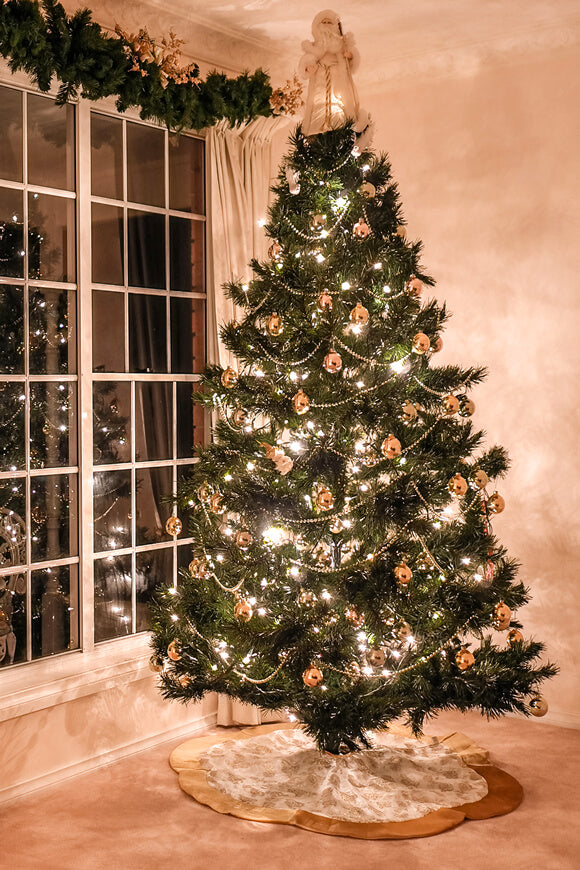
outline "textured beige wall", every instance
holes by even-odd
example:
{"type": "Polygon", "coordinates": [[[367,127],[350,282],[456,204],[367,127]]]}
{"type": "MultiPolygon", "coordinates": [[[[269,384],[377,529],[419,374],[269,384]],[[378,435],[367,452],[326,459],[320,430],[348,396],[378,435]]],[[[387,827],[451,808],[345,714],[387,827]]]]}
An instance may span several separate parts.
{"type": "Polygon", "coordinates": [[[424,264],[437,281],[436,297],[446,300],[454,315],[444,336],[445,348],[438,360],[489,366],[490,376],[473,394],[477,407],[475,422],[488,432],[488,443],[503,443],[511,455],[513,469],[499,488],[507,500],[507,509],[494,523],[496,534],[523,565],[521,579],[532,588],[533,600],[521,614],[526,634],[547,642],[549,657],[559,663],[562,673],[545,688],[554,723],[580,726],[579,640],[580,598],[578,559],[580,488],[579,411],[580,331],[580,162],[577,155],[580,138],[580,47],[567,47],[502,66],[483,65],[469,76],[384,86],[379,96],[361,95],[377,121],[376,146],[389,152],[409,225],[409,237],[424,240],[424,264]]]}

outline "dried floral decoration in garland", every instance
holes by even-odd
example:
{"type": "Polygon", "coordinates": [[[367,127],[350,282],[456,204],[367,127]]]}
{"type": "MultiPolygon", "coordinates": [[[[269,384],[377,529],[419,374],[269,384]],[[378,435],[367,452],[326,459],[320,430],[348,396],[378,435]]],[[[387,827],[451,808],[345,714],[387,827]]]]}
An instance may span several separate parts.
{"type": "Polygon", "coordinates": [[[140,29],[137,34],[129,33],[116,24],[115,31],[124,41],[126,52],[132,61],[131,72],[139,72],[142,77],[149,75],[147,65],[155,64],[159,70],[162,87],[166,88],[170,80],[178,84],[198,84],[199,68],[194,62],[184,67],[180,65],[182,54],[181,50],[184,40],[178,39],[173,31],[169,31],[169,38],[163,37],[160,44],[153,39],[145,28],[140,29]]]}
{"type": "Polygon", "coordinates": [[[278,88],[274,90],[269,101],[270,106],[274,115],[295,115],[304,104],[302,97],[303,91],[303,85],[296,75],[292,79],[288,79],[283,87],[278,88]]]}

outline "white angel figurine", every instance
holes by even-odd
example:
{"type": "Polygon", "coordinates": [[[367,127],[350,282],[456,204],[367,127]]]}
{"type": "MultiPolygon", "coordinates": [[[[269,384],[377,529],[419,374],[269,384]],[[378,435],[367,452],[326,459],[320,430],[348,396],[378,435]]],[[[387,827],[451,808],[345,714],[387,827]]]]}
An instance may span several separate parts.
{"type": "Polygon", "coordinates": [[[355,131],[360,132],[369,125],[369,115],[360,106],[352,75],[358,66],[360,58],[351,33],[343,34],[339,16],[331,10],[325,10],[316,16],[312,25],[313,42],[307,41],[302,42],[303,55],[299,67],[301,75],[310,79],[302,126],[304,136],[312,136],[341,126],[348,121],[353,121],[355,131]]]}

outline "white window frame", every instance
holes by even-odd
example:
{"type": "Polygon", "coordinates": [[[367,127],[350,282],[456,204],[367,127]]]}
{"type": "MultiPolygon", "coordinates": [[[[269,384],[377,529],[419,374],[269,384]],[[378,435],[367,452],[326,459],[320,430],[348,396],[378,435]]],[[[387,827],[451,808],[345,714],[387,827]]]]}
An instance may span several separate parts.
{"type": "MultiPolygon", "coordinates": [[[[74,699],[142,679],[149,674],[149,633],[143,632],[94,643],[93,527],[92,481],[94,472],[108,468],[93,465],[92,368],[92,292],[93,288],[91,270],[91,220],[90,115],[91,109],[113,116],[161,127],[141,120],[137,110],[129,110],[121,115],[116,110],[115,99],[111,97],[100,101],[76,100],[76,165],[77,295],[78,451],[79,550],[80,648],[22,663],[0,670],[0,722],[74,699]]],[[[38,94],[27,75],[10,71],[6,62],[0,59],[0,84],[38,94]]],[[[161,374],[147,376],[147,380],[196,382],[201,376],[161,374]]],[[[208,219],[207,214],[208,168],[205,160],[206,217],[206,253],[205,257],[206,285],[209,273],[208,219]]],[[[116,373],[97,374],[96,380],[122,380],[116,373]]],[[[205,294],[186,294],[190,297],[205,300],[207,325],[207,285],[205,294]]],[[[174,466],[191,464],[192,459],[173,460],[174,466]]],[[[124,380],[140,380],[139,374],[126,374],[124,380]]],[[[57,86],[46,93],[54,98],[57,94],[57,86]]],[[[148,467],[167,464],[142,461],[148,467]]],[[[150,550],[151,546],[141,546],[132,550],[150,550]]],[[[62,563],[78,561],[74,556],[62,563]]],[[[130,466],[126,464],[115,465],[115,469],[130,466]]],[[[177,552],[174,546],[174,567],[177,552]]],[[[50,282],[39,282],[50,287],[50,282]]],[[[176,402],[172,409],[175,417],[176,402]]]]}

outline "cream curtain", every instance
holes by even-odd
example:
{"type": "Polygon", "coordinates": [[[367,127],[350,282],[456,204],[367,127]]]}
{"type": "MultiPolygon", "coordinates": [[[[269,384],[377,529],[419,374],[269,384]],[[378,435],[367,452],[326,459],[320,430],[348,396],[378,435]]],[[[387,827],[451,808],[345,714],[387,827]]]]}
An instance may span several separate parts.
{"type": "MultiPolygon", "coordinates": [[[[224,283],[234,280],[248,280],[251,276],[249,261],[254,257],[261,259],[265,257],[268,242],[258,222],[266,218],[270,197],[270,186],[277,170],[273,163],[273,139],[281,137],[288,125],[288,118],[260,118],[245,125],[232,128],[224,122],[210,129],[205,143],[209,169],[209,199],[211,219],[208,228],[208,299],[207,321],[208,335],[208,359],[225,366],[233,362],[231,355],[223,346],[219,338],[219,325],[234,318],[236,312],[232,301],[226,298],[222,288],[224,283]]],[[[272,713],[219,695],[217,724],[222,725],[254,725],[286,718],[284,714],[272,713]]]]}

